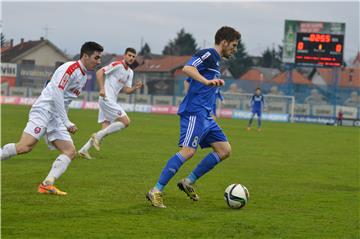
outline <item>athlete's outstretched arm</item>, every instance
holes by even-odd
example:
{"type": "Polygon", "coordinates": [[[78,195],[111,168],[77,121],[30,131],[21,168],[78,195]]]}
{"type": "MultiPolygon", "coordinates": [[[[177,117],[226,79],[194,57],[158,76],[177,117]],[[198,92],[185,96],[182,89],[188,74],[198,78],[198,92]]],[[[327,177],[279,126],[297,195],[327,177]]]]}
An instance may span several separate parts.
{"type": "Polygon", "coordinates": [[[99,95],[102,97],[106,97],[105,93],[104,84],[104,71],[103,69],[99,69],[96,73],[97,82],[99,87],[99,95]]]}
{"type": "Polygon", "coordinates": [[[224,85],[224,80],[220,79],[207,80],[206,78],[202,76],[196,68],[197,67],[186,65],[182,69],[184,73],[191,78],[200,82],[205,85],[212,86],[220,86],[224,85]]]}
{"type": "Polygon", "coordinates": [[[143,85],[141,81],[138,81],[136,82],[134,87],[130,87],[124,86],[122,90],[122,92],[127,93],[125,94],[130,94],[134,93],[137,89],[140,89],[143,85]]]}

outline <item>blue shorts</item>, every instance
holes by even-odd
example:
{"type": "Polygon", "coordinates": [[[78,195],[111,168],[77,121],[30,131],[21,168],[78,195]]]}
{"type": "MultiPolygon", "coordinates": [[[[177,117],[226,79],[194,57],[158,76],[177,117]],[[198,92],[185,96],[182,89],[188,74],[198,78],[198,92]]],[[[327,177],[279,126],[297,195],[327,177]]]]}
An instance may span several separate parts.
{"type": "Polygon", "coordinates": [[[263,112],[259,109],[254,109],[252,110],[252,114],[256,115],[255,114],[259,117],[261,117],[262,113],[263,112]]]}
{"type": "Polygon", "coordinates": [[[211,147],[211,144],[215,142],[226,142],[228,141],[225,135],[222,130],[215,121],[212,117],[207,117],[199,115],[180,115],[180,133],[179,146],[184,147],[190,147],[196,149],[199,144],[201,148],[211,147]]]}

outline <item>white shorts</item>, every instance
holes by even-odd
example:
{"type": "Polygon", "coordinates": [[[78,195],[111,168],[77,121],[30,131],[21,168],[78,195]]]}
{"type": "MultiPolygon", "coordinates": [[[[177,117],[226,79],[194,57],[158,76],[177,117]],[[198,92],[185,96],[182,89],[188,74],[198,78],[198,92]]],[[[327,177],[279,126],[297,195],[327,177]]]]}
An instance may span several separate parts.
{"type": "Polygon", "coordinates": [[[101,123],[105,121],[113,122],[117,119],[121,117],[127,116],[126,112],[123,109],[120,105],[113,101],[109,100],[104,100],[101,96],[99,99],[99,106],[98,123],[101,123]]]}
{"type": "Polygon", "coordinates": [[[29,115],[29,119],[25,128],[24,132],[31,135],[38,140],[40,140],[44,136],[45,141],[50,149],[52,150],[56,149],[52,142],[56,140],[60,140],[69,141],[73,143],[72,139],[69,133],[60,118],[56,115],[48,111],[39,109],[31,109],[29,115]]]}

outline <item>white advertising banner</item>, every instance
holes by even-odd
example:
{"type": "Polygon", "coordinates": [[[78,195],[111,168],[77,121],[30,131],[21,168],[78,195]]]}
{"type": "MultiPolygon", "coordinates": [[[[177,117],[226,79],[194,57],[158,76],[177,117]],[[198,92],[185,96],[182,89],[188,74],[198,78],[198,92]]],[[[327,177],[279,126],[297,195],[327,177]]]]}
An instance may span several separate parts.
{"type": "Polygon", "coordinates": [[[1,63],[1,72],[0,76],[3,77],[16,77],[17,73],[17,64],[9,63],[1,63]]]}

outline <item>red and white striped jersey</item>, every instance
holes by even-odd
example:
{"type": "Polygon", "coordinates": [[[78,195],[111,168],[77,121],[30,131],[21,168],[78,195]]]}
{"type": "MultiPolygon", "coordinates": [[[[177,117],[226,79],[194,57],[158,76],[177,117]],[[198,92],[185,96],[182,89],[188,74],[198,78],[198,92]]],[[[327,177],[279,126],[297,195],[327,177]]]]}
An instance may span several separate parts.
{"type": "Polygon", "coordinates": [[[69,120],[67,115],[67,111],[70,104],[72,100],[77,98],[80,94],[87,81],[86,69],[80,60],[78,61],[72,61],[65,63],[56,69],[50,81],[41,93],[41,94],[32,107],[33,108],[46,110],[51,112],[59,116],[67,128],[73,125],[69,120]]]}
{"type": "Polygon", "coordinates": [[[108,99],[116,102],[117,101],[117,97],[120,91],[124,86],[128,87],[132,87],[133,72],[131,68],[127,66],[126,67],[122,61],[115,61],[104,67],[102,69],[105,75],[105,81],[104,86],[105,90],[105,94],[108,99]]]}

